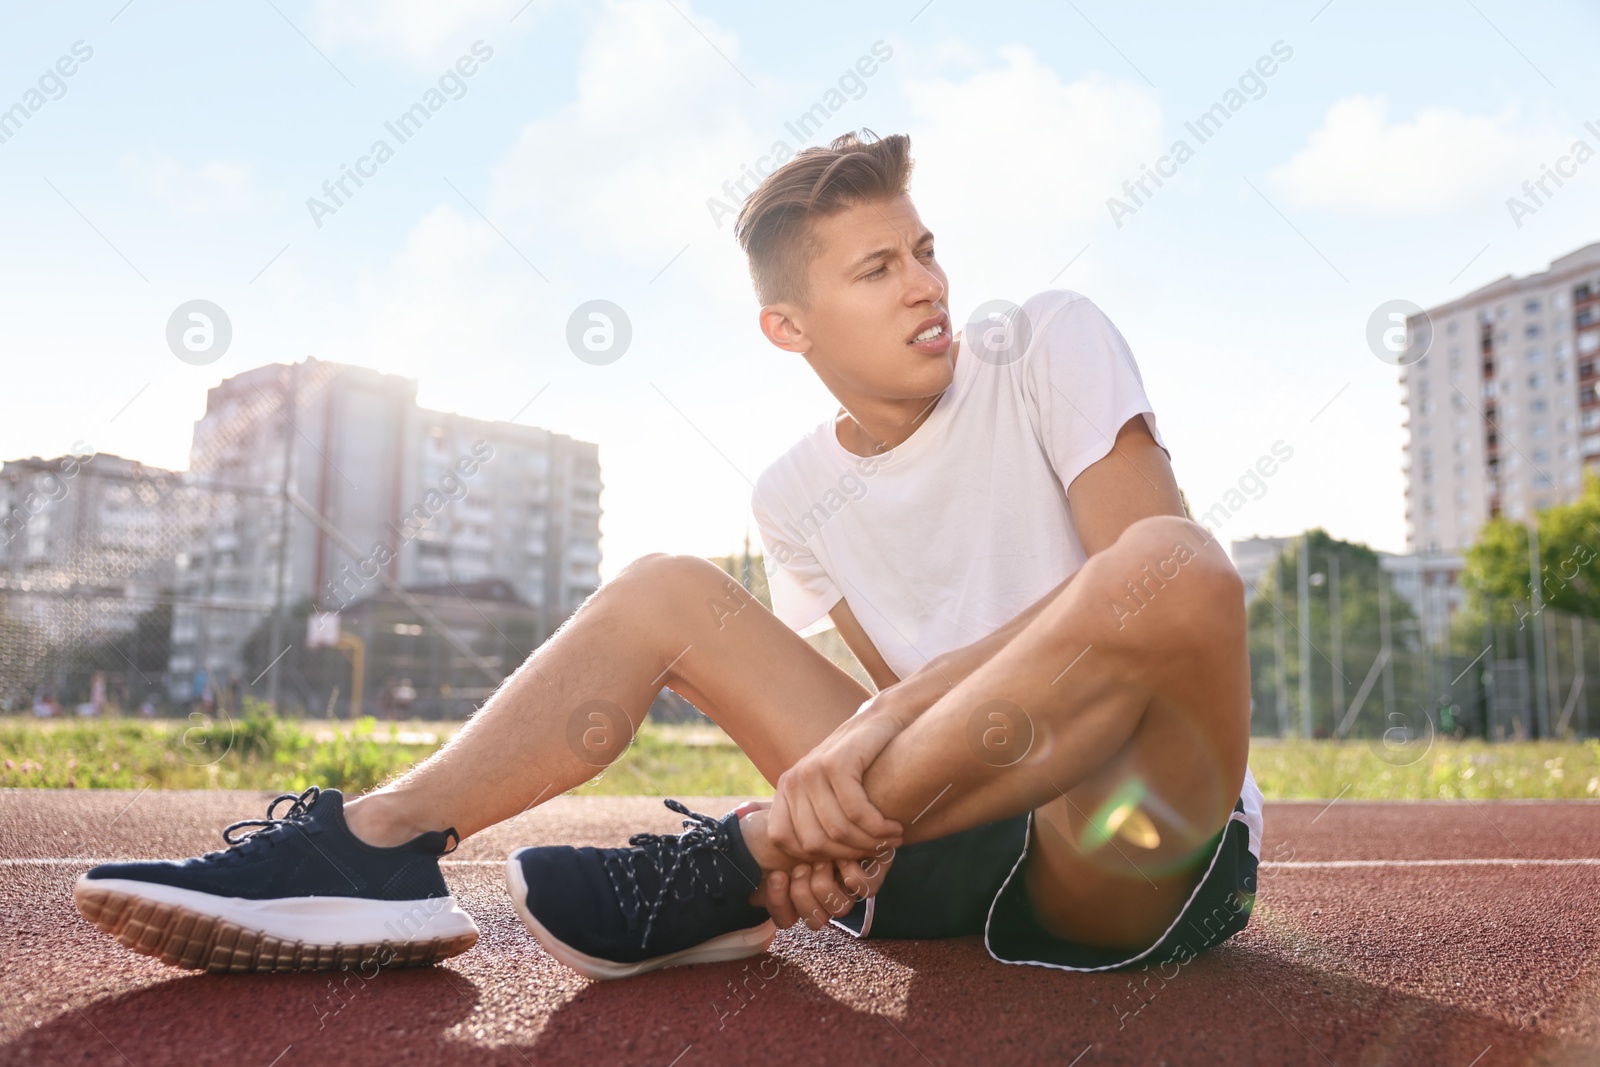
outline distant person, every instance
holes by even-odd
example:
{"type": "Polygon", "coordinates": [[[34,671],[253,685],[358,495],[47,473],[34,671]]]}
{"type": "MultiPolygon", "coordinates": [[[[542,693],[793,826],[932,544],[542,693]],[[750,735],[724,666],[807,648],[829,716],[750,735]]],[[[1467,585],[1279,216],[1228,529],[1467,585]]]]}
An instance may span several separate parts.
{"type": "Polygon", "coordinates": [[[33,713],[38,718],[51,718],[55,713],[52,699],[48,693],[41,693],[35,696],[33,704],[33,713]]]}
{"type": "Polygon", "coordinates": [[[780,351],[805,360],[841,406],[762,473],[751,500],[765,549],[775,614],[707,559],[652,553],[629,564],[524,662],[441,751],[397,781],[348,803],[333,788],[286,795],[223,833],[231,848],[188,861],[101,864],[75,884],[81,912],[129,946],[176,965],[230,971],[425,964],[470,948],[478,928],[450,895],[437,860],[465,838],[582,783],[624,749],[663,683],[721,724],[776,787],[776,797],[712,818],[669,800],[687,831],[633,836],[631,848],[528,847],[508,857],[507,884],[519,916],[550,954],[581,973],[603,978],[762,953],[780,926],[835,922],[862,938],[979,935],[993,959],[1071,972],[1183,962],[1244,928],[1254,902],[1263,799],[1247,768],[1250,688],[1242,581],[1211,534],[1187,518],[1152,408],[1125,338],[1090,298],[1066,289],[1043,290],[955,335],[945,271],[909,195],[909,138],[863,141],[850,134],[784,162],[746,200],[734,230],[750,260],[763,333],[780,351]],[[879,689],[872,694],[795,633],[829,617],[879,689]]]}
{"type": "Polygon", "coordinates": [[[412,706],[415,702],[418,695],[409,678],[402,678],[393,691],[392,698],[397,718],[403,719],[409,716],[412,706]]]}

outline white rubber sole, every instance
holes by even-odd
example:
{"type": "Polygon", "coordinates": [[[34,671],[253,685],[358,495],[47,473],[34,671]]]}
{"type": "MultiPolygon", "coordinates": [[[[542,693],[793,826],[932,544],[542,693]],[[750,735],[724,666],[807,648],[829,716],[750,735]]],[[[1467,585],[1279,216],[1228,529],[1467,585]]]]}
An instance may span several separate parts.
{"type": "Polygon", "coordinates": [[[477,924],[449,896],[399,902],[339,897],[306,897],[259,900],[218,896],[176,887],[128,879],[91,879],[81,875],[74,886],[74,900],[84,917],[129,948],[180,967],[225,971],[323,970],[376,960],[380,966],[422,966],[464,952],[477,941],[477,924]]]}
{"type": "Polygon", "coordinates": [[[718,936],[688,949],[633,963],[621,963],[594,957],[569,946],[550,933],[532,914],[527,907],[528,887],[518,858],[520,850],[509,855],[506,866],[508,887],[515,909],[532,935],[550,955],[568,967],[591,978],[604,980],[628,977],[672,966],[743,959],[760,954],[767,949],[778,931],[771,919],[759,926],[718,936]]]}

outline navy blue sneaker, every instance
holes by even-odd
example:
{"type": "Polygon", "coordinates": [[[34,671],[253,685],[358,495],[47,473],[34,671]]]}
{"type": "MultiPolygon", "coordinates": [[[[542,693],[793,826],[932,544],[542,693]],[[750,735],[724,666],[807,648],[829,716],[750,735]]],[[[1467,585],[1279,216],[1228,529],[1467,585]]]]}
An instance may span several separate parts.
{"type": "Polygon", "coordinates": [[[676,965],[743,958],[763,953],[777,932],[767,912],[746,902],[760,884],[761,870],[743,842],[737,815],[730,813],[719,820],[693,812],[676,800],[667,799],[666,806],[685,816],[681,835],[634,834],[628,848],[599,849],[564,846],[525,848],[512,853],[507,862],[507,883],[517,912],[544,948],[560,962],[592,978],[619,978],[676,965]]]}
{"type": "Polygon", "coordinates": [[[300,794],[282,794],[269,805],[266,819],[237,821],[222,832],[228,848],[186,860],[113,863],[96,866],[76,880],[73,897],[81,913],[98,928],[131,949],[177,967],[222,972],[326,970],[376,963],[381,967],[423,966],[468,950],[478,938],[476,923],[452,900],[437,861],[460,841],[453,830],[427,832],[398,847],[378,848],[360,841],[346,826],[341,792],[313,786],[300,794]]]}

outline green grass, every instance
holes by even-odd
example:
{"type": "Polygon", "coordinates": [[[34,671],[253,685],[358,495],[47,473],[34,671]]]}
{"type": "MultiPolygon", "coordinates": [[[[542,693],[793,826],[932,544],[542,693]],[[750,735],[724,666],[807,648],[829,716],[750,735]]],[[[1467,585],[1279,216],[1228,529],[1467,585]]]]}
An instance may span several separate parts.
{"type": "MultiPolygon", "coordinates": [[[[364,791],[401,773],[431,754],[461,725],[457,723],[377,723],[369,717],[352,723],[278,719],[254,715],[235,720],[70,720],[0,719],[0,787],[300,790],[311,784],[337,787],[350,794],[364,791]]],[[[717,729],[651,724],[644,727],[618,762],[573,793],[584,794],[766,795],[772,790],[748,759],[717,729]]]]}
{"type": "Polygon", "coordinates": [[[1367,741],[1255,741],[1249,764],[1265,796],[1272,799],[1330,798],[1343,795],[1351,799],[1425,799],[1600,798],[1600,741],[1483,742],[1435,740],[1431,745],[1387,746],[1381,738],[1367,741]]]}
{"type": "MultiPolygon", "coordinates": [[[[0,787],[228,789],[298,790],[315,783],[358,793],[401,773],[434,751],[460,724],[295,721],[252,716],[232,721],[58,720],[0,719],[0,787]]],[[[1600,798],[1600,741],[1497,743],[1443,741],[1392,748],[1378,741],[1256,741],[1250,764],[1267,798],[1435,799],[1600,798]]],[[[573,793],[581,795],[771,795],[771,787],[723,733],[712,727],[646,724],[620,761],[573,793]]]]}

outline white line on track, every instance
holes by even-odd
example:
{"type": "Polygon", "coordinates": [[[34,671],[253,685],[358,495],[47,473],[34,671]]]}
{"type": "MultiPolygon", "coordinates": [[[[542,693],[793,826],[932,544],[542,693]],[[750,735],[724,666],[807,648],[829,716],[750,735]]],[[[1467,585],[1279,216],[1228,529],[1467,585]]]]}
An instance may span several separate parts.
{"type": "MultiPolygon", "coordinates": [[[[1266,861],[1259,864],[1262,870],[1322,870],[1392,868],[1482,867],[1581,867],[1600,866],[1600,857],[1574,858],[1457,858],[1404,860],[1382,859],[1309,861],[1266,861]]],[[[0,858],[0,867],[53,866],[84,867],[113,862],[136,862],[131,860],[84,857],[80,858],[0,858]]],[[[441,867],[483,867],[504,868],[505,860],[443,860],[441,867]]]]}
{"type": "Polygon", "coordinates": [[[1600,866],[1600,858],[1453,858],[1448,859],[1390,860],[1350,860],[1261,862],[1261,869],[1348,869],[1381,868],[1464,867],[1570,866],[1600,866]]]}

